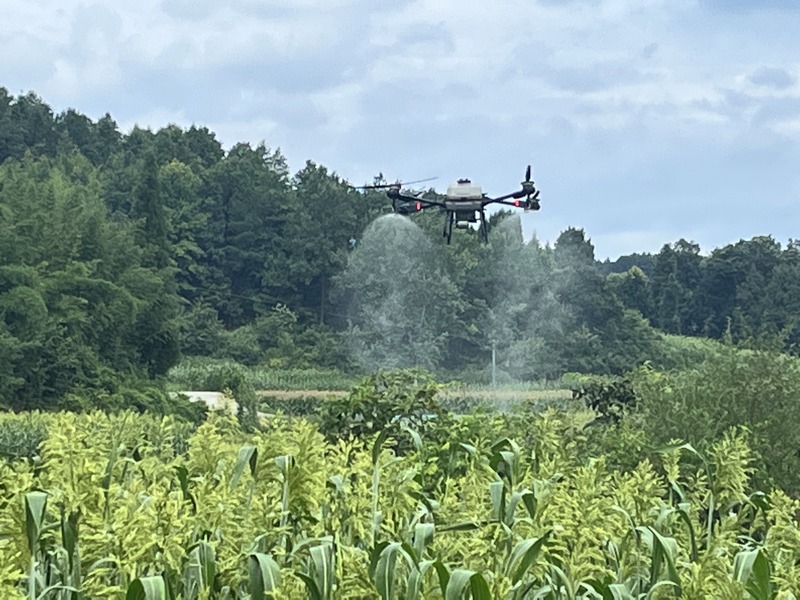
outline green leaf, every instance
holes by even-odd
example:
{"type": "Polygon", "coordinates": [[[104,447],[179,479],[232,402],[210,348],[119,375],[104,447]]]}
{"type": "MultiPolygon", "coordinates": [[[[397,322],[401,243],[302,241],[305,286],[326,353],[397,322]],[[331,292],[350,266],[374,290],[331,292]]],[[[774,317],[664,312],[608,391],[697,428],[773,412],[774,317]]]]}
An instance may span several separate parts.
{"type": "Polygon", "coordinates": [[[490,590],[487,582],[483,575],[477,572],[465,569],[456,569],[451,574],[445,590],[445,600],[463,600],[468,589],[470,591],[472,600],[492,600],[490,590]]]}
{"type": "Polygon", "coordinates": [[[67,554],[68,562],[70,571],[74,570],[76,565],[79,565],[78,555],[76,551],[78,544],[78,525],[80,516],[80,512],[73,512],[66,516],[63,506],[61,509],[61,531],[62,545],[67,554]]]}
{"type": "Polygon", "coordinates": [[[384,443],[390,435],[391,431],[389,427],[385,427],[387,428],[382,429],[375,441],[373,445],[371,454],[372,458],[372,465],[376,466],[378,462],[382,448],[384,443]]]}
{"type": "Polygon", "coordinates": [[[174,467],[182,493],[184,499],[188,499],[191,503],[194,511],[197,509],[196,502],[189,488],[189,473],[187,468],[182,465],[178,465],[174,467]]]}
{"type": "Polygon", "coordinates": [[[368,568],[368,573],[370,578],[374,579],[377,566],[379,560],[383,551],[389,544],[386,540],[375,545],[370,554],[370,564],[368,568]]]}
{"type": "Polygon", "coordinates": [[[374,579],[377,590],[383,600],[392,600],[394,597],[394,578],[396,571],[397,554],[401,545],[395,542],[385,546],[381,552],[376,566],[374,579]]]}
{"type": "Polygon", "coordinates": [[[737,554],[734,559],[734,579],[744,584],[746,591],[756,600],[772,600],[772,586],[770,578],[770,564],[762,549],[758,549],[742,551],[737,554]]]}
{"type": "Polygon", "coordinates": [[[609,585],[608,589],[612,596],[613,600],[635,600],[635,598],[625,584],[615,583],[609,585]]]}
{"type": "MultiPolygon", "coordinates": [[[[564,587],[566,598],[574,598],[576,595],[575,588],[575,584],[560,567],[554,564],[549,564],[546,577],[550,584],[550,588],[554,590],[559,590],[564,587]]],[[[559,598],[563,597],[559,594],[555,598],[559,598]]],[[[541,596],[545,598],[549,596],[541,596]]]]}
{"type": "Polygon", "coordinates": [[[673,538],[663,536],[651,527],[640,527],[636,528],[651,551],[651,562],[650,585],[653,586],[660,581],[660,576],[662,568],[662,564],[666,564],[667,576],[667,580],[676,586],[679,597],[681,593],[681,583],[675,565],[675,560],[677,553],[677,541],[673,538]]]}
{"type": "Polygon", "coordinates": [[[129,584],[126,595],[126,600],[167,600],[168,596],[165,582],[162,576],[140,577],[129,584]]]}
{"type": "Polygon", "coordinates": [[[43,527],[48,494],[40,491],[27,492],[24,499],[25,508],[26,530],[30,554],[35,556],[39,540],[43,527]]]}
{"type": "Polygon", "coordinates": [[[423,450],[423,444],[422,439],[419,433],[407,425],[403,425],[402,429],[407,432],[412,439],[415,449],[420,454],[423,450]]]}
{"type": "Polygon", "coordinates": [[[420,523],[416,525],[414,530],[413,545],[414,550],[418,559],[423,556],[427,547],[433,540],[435,529],[435,525],[432,523],[420,523]]]}
{"type": "Polygon", "coordinates": [[[532,520],[535,516],[537,503],[534,493],[528,489],[519,491],[513,493],[509,501],[505,517],[506,524],[510,526],[513,525],[516,509],[519,503],[522,502],[532,520]]]}
{"type": "Polygon", "coordinates": [[[214,547],[205,541],[201,541],[192,551],[192,560],[198,566],[201,579],[201,584],[204,589],[212,590],[214,581],[216,577],[216,555],[214,547]]]}
{"type": "Polygon", "coordinates": [[[311,547],[310,552],[312,568],[312,576],[314,579],[322,600],[326,600],[330,598],[333,590],[334,566],[334,547],[332,543],[327,543],[311,547]]]}
{"type": "Polygon", "coordinates": [[[275,457],[274,460],[279,469],[280,472],[284,479],[288,476],[288,472],[294,467],[296,463],[294,455],[280,455],[282,456],[275,457]]]}
{"type": "Polygon", "coordinates": [[[506,491],[505,482],[501,481],[494,481],[489,484],[491,497],[492,506],[491,519],[500,521],[504,520],[505,514],[505,503],[506,491]]]}
{"type": "Polygon", "coordinates": [[[306,585],[307,590],[310,600],[323,600],[320,592],[316,582],[312,577],[305,573],[300,572],[296,572],[295,575],[303,581],[306,585]]]}
{"type": "Polygon", "coordinates": [[[70,598],[76,598],[81,591],[72,586],[60,584],[56,584],[50,586],[46,588],[38,595],[37,600],[43,600],[47,599],[50,593],[54,591],[61,590],[71,592],[70,598]]]}
{"type": "MultiPolygon", "coordinates": [[[[662,594],[656,595],[656,593],[662,588],[671,587],[680,588],[674,582],[667,580],[661,580],[650,588],[644,600],[653,600],[656,598],[663,598],[662,594]]],[[[680,597],[681,592],[677,589],[674,594],[676,597],[680,597]]]]}
{"type": "Polygon", "coordinates": [[[548,532],[540,538],[533,538],[521,541],[514,547],[507,565],[506,574],[511,575],[512,584],[518,583],[535,561],[552,532],[548,532]]]}
{"type": "MultiPolygon", "coordinates": [[[[419,600],[422,589],[422,584],[425,576],[428,570],[435,565],[436,561],[429,560],[420,562],[417,568],[412,570],[409,576],[408,581],[406,595],[406,600],[419,600]]],[[[444,587],[446,590],[446,583],[444,587]]]]}
{"type": "Polygon", "coordinates": [[[478,452],[477,448],[473,445],[464,443],[459,443],[458,445],[464,450],[472,457],[477,456],[478,452]]]}
{"type": "Polygon", "coordinates": [[[450,572],[446,565],[439,560],[436,560],[433,564],[434,569],[436,570],[437,576],[439,583],[442,596],[446,596],[446,590],[449,584],[450,576],[450,572]]]}
{"type": "Polygon", "coordinates": [[[680,503],[677,509],[677,513],[687,526],[689,531],[690,543],[690,560],[693,562],[697,562],[698,558],[698,549],[696,541],[696,536],[693,523],[691,517],[688,512],[689,503],[680,503]]]}
{"type": "Polygon", "coordinates": [[[280,568],[276,561],[268,554],[260,553],[251,553],[248,557],[248,589],[253,600],[265,600],[271,598],[280,585],[280,568]]]}
{"type": "Polygon", "coordinates": [[[481,526],[481,524],[474,522],[464,522],[460,523],[456,523],[449,525],[438,525],[436,529],[440,532],[454,532],[473,531],[479,529],[481,526]]]}
{"type": "Polygon", "coordinates": [[[231,478],[230,487],[234,488],[244,472],[245,468],[249,465],[251,476],[255,478],[257,463],[258,451],[256,447],[251,445],[247,445],[240,448],[231,478]]]}

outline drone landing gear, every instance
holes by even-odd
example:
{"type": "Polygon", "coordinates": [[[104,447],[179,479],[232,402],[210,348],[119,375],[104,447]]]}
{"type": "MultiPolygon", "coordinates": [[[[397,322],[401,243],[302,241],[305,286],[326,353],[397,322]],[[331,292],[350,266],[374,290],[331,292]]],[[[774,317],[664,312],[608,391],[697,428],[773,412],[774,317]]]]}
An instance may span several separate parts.
{"type": "Polygon", "coordinates": [[[473,223],[477,221],[479,223],[478,232],[479,237],[482,242],[488,242],[488,226],[485,211],[482,207],[479,212],[479,218],[476,219],[474,215],[467,220],[459,220],[456,211],[448,211],[445,220],[443,235],[448,245],[451,243],[453,227],[466,229],[469,228],[469,223],[473,223]]]}
{"type": "Polygon", "coordinates": [[[486,216],[484,209],[482,208],[480,211],[480,221],[479,234],[482,242],[488,243],[488,228],[486,216]]]}
{"type": "Polygon", "coordinates": [[[449,245],[451,241],[452,235],[453,226],[455,222],[455,212],[448,211],[447,215],[445,219],[445,224],[443,232],[443,236],[446,240],[447,244],[449,245]]]}

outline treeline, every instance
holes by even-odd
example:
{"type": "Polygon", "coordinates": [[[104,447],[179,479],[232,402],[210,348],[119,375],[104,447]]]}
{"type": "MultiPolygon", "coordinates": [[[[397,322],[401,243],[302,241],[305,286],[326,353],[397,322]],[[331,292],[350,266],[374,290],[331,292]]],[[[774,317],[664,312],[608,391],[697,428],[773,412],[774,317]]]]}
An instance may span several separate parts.
{"type": "Polygon", "coordinates": [[[600,265],[601,269],[610,273],[608,279],[615,293],[627,307],[635,309],[648,318],[653,325],[666,332],[685,335],[709,337],[719,339],[729,335],[736,341],[767,337],[782,339],[785,350],[796,351],[800,336],[800,242],[791,239],[785,247],[768,236],[760,236],[716,249],[702,257],[699,245],[683,240],[665,245],[657,255],[642,254],[622,257],[613,263],[607,262],[600,265]]]}
{"type": "Polygon", "coordinates": [[[798,299],[796,246],[783,250],[770,238],[756,238],[701,257],[697,248],[681,241],[655,257],[640,255],[624,273],[605,274],[621,265],[598,264],[583,230],[567,229],[552,247],[523,241],[518,222],[502,213],[492,217],[491,244],[482,246],[471,232],[458,232],[451,247],[442,242],[440,216],[425,214],[415,220],[422,232],[401,219],[375,219],[388,210],[384,194],[358,191],[326,168],[310,162],[293,175],[279,151],[240,143],[226,151],[207,128],[169,126],[155,132],[139,127],[124,135],[109,114],[95,122],[72,109],[57,115],[35,94],[13,97],[0,87],[0,404],[18,407],[73,406],[84,399],[111,396],[132,382],[160,377],[184,355],[217,357],[278,367],[320,366],[351,370],[421,365],[438,372],[486,381],[493,350],[501,376],[522,379],[556,377],[566,371],[617,373],[646,360],[670,355],[662,331],[720,338],[731,329],[738,338],[786,331],[791,344],[798,299]]]}

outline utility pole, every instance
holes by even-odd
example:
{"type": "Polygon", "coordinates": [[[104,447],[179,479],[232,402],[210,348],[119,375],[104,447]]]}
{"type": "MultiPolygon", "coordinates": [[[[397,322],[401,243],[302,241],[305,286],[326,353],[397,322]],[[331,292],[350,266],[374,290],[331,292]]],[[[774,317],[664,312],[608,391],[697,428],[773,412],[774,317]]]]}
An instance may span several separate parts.
{"type": "Polygon", "coordinates": [[[496,389],[496,343],[493,339],[492,344],[492,387],[496,389]]]}

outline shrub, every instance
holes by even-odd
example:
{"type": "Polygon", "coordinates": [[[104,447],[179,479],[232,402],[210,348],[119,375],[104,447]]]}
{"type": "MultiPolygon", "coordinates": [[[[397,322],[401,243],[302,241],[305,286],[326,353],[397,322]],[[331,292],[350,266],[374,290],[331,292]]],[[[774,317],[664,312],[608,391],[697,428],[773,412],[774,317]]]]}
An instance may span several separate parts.
{"type": "Polygon", "coordinates": [[[283,397],[271,396],[260,396],[259,403],[262,409],[267,412],[279,413],[290,417],[307,416],[315,414],[319,409],[322,403],[329,402],[326,398],[315,396],[283,397]]]}
{"type": "Polygon", "coordinates": [[[44,423],[34,418],[34,414],[30,414],[23,417],[0,421],[0,457],[15,459],[21,458],[32,459],[39,455],[41,444],[47,436],[47,431],[44,423]]]}
{"type": "Polygon", "coordinates": [[[797,426],[800,421],[800,359],[765,351],[738,350],[732,347],[724,347],[719,353],[708,358],[695,369],[679,372],[662,373],[644,367],[631,375],[638,404],[636,419],[654,444],[666,443],[675,438],[684,440],[701,449],[722,438],[724,432],[742,425],[750,432],[751,444],[761,463],[759,471],[768,474],[773,481],[788,491],[800,492],[800,431],[797,426]]]}
{"type": "Polygon", "coordinates": [[[447,419],[447,413],[440,405],[435,396],[442,387],[427,373],[419,369],[378,372],[363,379],[346,397],[333,398],[323,403],[318,417],[320,430],[330,440],[357,437],[373,436],[387,429],[392,434],[399,434],[404,425],[423,436],[437,424],[447,419]]]}
{"type": "Polygon", "coordinates": [[[612,378],[595,378],[582,382],[573,391],[573,399],[583,401],[586,407],[599,414],[593,423],[611,423],[618,424],[625,413],[635,408],[636,404],[636,398],[632,383],[627,377],[614,377],[612,378]]]}
{"type": "Polygon", "coordinates": [[[160,415],[173,415],[183,420],[197,424],[205,419],[207,408],[201,403],[193,403],[184,397],[170,397],[166,390],[151,381],[132,378],[111,389],[79,389],[62,397],[54,408],[65,411],[78,412],[97,410],[111,412],[134,411],[140,413],[149,412],[160,415]]]}

